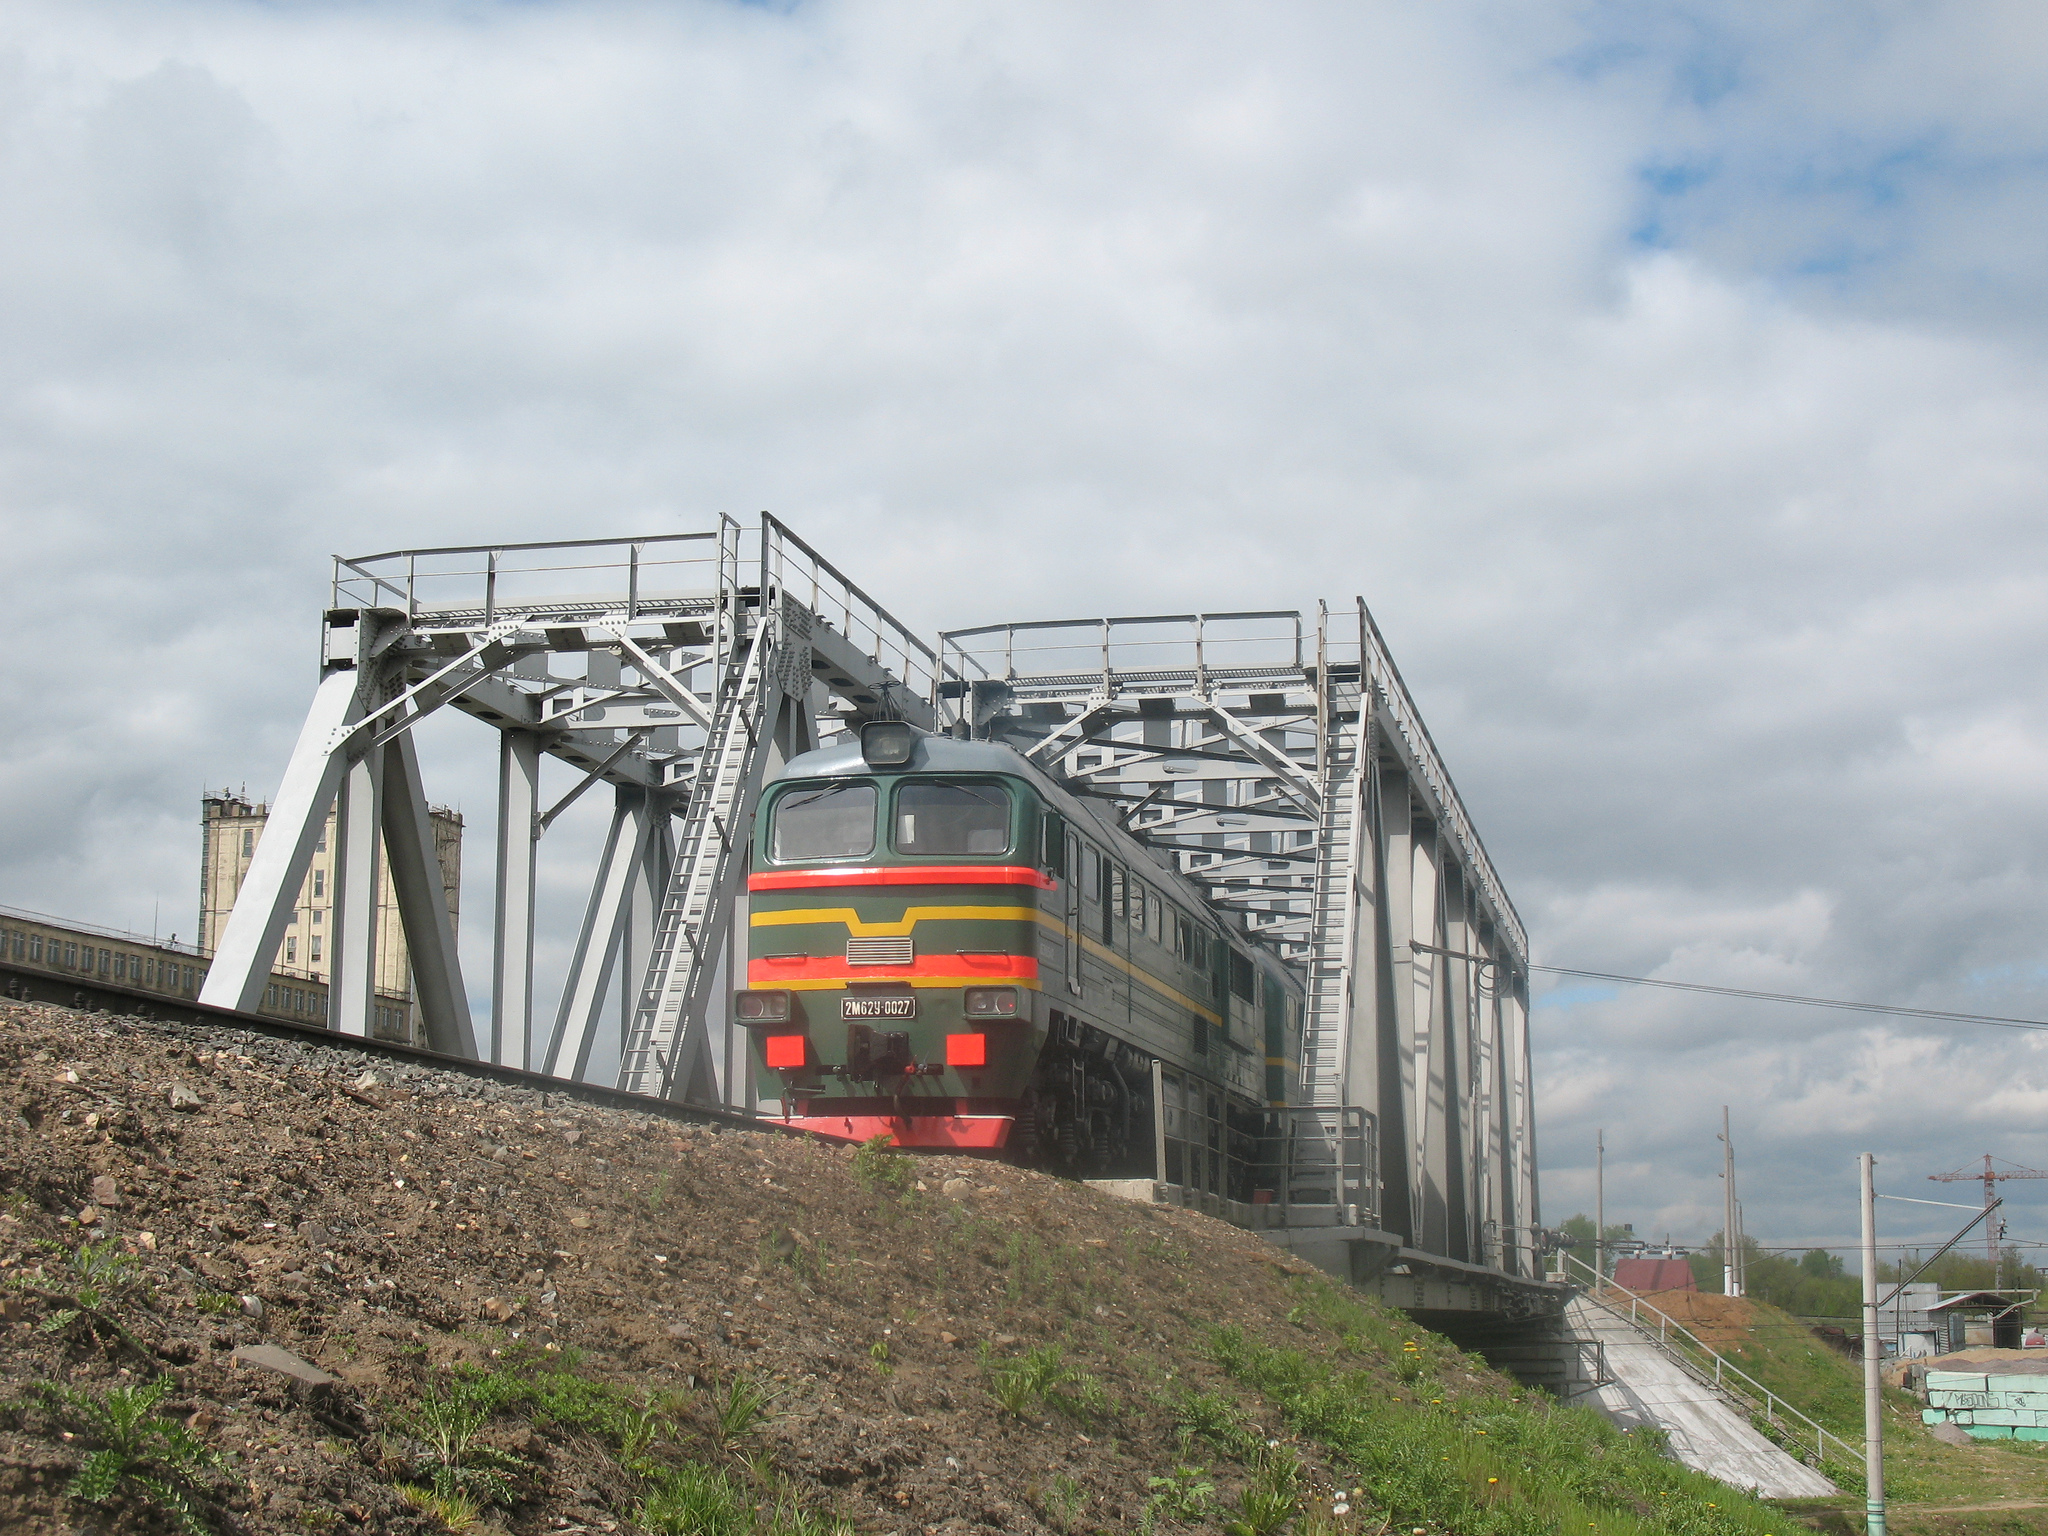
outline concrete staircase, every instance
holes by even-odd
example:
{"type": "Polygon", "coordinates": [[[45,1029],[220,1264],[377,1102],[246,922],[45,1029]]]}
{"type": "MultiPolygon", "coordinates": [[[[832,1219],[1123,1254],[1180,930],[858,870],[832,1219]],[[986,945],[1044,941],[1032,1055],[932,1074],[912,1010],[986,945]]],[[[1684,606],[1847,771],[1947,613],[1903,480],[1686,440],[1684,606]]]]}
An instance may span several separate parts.
{"type": "Polygon", "coordinates": [[[1801,1462],[1753,1428],[1746,1407],[1714,1386],[1650,1333],[1582,1294],[1568,1302],[1563,1327],[1570,1338],[1598,1347],[1607,1380],[1573,1399],[1596,1408],[1622,1428],[1655,1427],[1667,1435],[1672,1456],[1684,1465],[1767,1498],[1825,1497],[1840,1492],[1824,1475],[1801,1462]]]}

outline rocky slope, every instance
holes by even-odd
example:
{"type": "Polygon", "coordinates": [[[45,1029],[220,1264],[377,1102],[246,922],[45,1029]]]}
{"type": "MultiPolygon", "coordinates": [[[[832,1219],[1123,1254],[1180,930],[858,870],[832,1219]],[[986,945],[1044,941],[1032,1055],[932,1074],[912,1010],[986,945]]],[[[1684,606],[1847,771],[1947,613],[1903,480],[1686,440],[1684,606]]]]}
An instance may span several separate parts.
{"type": "Polygon", "coordinates": [[[1044,1176],[984,1162],[906,1157],[578,1104],[561,1096],[294,1041],[0,1003],[0,1529],[19,1530],[698,1532],[719,1536],[1229,1528],[1243,1536],[1401,1531],[1778,1531],[1782,1518],[1679,1471],[1580,1414],[1554,1411],[1411,1324],[1356,1301],[1256,1238],[1191,1213],[1134,1207],[1044,1176]]]}

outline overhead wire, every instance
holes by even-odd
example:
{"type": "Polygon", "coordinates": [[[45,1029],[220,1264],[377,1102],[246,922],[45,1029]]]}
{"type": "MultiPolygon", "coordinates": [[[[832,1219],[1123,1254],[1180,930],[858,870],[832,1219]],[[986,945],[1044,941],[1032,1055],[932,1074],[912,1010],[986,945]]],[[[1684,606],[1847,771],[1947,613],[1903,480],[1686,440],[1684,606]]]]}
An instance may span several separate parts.
{"type": "Polygon", "coordinates": [[[2048,1021],[1778,993],[1749,989],[1642,977],[1544,965],[1530,965],[1530,971],[1561,976],[1698,993],[1943,1022],[1965,1023],[2048,1032],[2048,1021]]]}

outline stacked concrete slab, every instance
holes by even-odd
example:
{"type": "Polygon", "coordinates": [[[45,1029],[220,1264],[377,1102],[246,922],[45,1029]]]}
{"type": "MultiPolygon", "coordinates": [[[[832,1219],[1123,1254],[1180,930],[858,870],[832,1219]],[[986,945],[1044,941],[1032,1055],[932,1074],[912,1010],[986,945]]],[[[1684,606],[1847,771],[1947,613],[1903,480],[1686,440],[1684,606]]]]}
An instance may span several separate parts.
{"type": "Polygon", "coordinates": [[[1927,1405],[1922,1420],[1931,1425],[1954,1423],[1974,1438],[2048,1441],[2048,1361],[2002,1362],[1984,1362],[1987,1369],[1977,1372],[1929,1368],[1923,1381],[1927,1405]]]}

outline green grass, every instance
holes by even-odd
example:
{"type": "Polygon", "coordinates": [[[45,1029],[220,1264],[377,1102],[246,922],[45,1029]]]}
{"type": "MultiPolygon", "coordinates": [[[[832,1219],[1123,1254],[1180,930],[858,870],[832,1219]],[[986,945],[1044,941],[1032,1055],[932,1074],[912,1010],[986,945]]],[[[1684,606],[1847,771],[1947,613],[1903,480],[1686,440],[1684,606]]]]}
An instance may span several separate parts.
{"type": "Polygon", "coordinates": [[[983,1364],[989,1378],[991,1393],[1006,1412],[1017,1418],[1027,1418],[1044,1406],[1080,1422],[1094,1422],[1110,1415],[1111,1403],[1098,1378],[1065,1364],[1063,1348],[1057,1344],[1041,1346],[1013,1360],[999,1361],[984,1353],[983,1364]]]}
{"type": "Polygon", "coordinates": [[[692,1395],[678,1391],[636,1394],[582,1374],[574,1351],[552,1356],[518,1352],[490,1366],[459,1365],[392,1414],[399,1444],[386,1458],[404,1470],[400,1490],[413,1505],[450,1532],[477,1526],[484,1506],[515,1506],[525,1494],[524,1483],[540,1471],[536,1464],[489,1446],[487,1427],[501,1415],[590,1436],[607,1447],[639,1495],[633,1520],[647,1530],[679,1536],[852,1536],[843,1523],[802,1506],[764,1449],[750,1445],[777,1410],[774,1395],[744,1374],[707,1391],[702,1403],[711,1423],[698,1437],[724,1453],[732,1465],[715,1466],[684,1454],[692,1395]]]}
{"type": "MultiPolygon", "coordinates": [[[[1367,1531],[1380,1525],[1472,1536],[1532,1536],[1539,1532],[1590,1532],[1597,1536],[1784,1536],[1792,1527],[1783,1513],[1668,1459],[1659,1436],[1624,1433],[1590,1410],[1559,1407],[1539,1395],[1519,1396],[1489,1375],[1467,1374],[1456,1349],[1383,1310],[1314,1279],[1298,1312],[1341,1335],[1340,1363],[1266,1346],[1229,1327],[1212,1335],[1212,1355],[1225,1372],[1272,1403],[1295,1434],[1319,1447],[1357,1488],[1367,1531]]],[[[1228,1523],[1253,1534],[1275,1528],[1288,1493],[1268,1474],[1228,1523]]]]}
{"type": "Polygon", "coordinates": [[[786,1493],[767,1503],[759,1502],[757,1489],[729,1471],[694,1461],[660,1474],[633,1513],[634,1524],[663,1536],[852,1536],[852,1528],[839,1520],[808,1511],[786,1493]]]}
{"type": "MultiPolygon", "coordinates": [[[[1888,1499],[1903,1503],[1979,1503],[2024,1492],[2040,1498],[2048,1484],[2048,1447],[2019,1442],[1983,1442],[1963,1449],[1937,1442],[1920,1419],[1921,1403],[1907,1390],[1884,1389],[1885,1465],[1888,1499]]],[[[1756,1324],[1747,1340],[1727,1346],[1725,1356],[1776,1395],[1859,1449],[1863,1435],[1862,1364],[1826,1346],[1796,1319],[1772,1305],[1751,1300],[1756,1324]]],[[[1846,1506],[1861,1510],[1862,1464],[1832,1465],[1828,1469],[1846,1489],[1846,1506]]],[[[1799,1445],[1797,1432],[1783,1437],[1799,1445]]]]}

